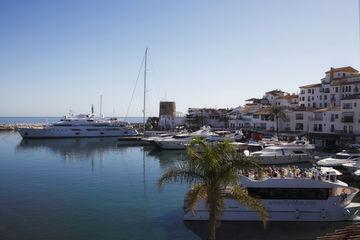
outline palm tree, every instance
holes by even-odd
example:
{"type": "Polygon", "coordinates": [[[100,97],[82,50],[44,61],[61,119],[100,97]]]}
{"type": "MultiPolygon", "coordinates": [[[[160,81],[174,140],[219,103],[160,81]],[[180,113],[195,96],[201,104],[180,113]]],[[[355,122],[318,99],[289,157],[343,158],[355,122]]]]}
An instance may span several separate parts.
{"type": "Polygon", "coordinates": [[[160,188],[170,182],[178,182],[192,184],[191,188],[187,193],[185,204],[186,211],[191,211],[194,215],[197,202],[201,200],[206,200],[209,208],[209,221],[210,239],[214,240],[216,236],[216,228],[222,214],[226,197],[230,197],[239,201],[248,207],[257,211],[265,225],[268,215],[265,207],[261,204],[260,200],[252,197],[248,194],[247,190],[239,185],[240,181],[239,170],[246,171],[253,169],[261,171],[261,167],[251,158],[239,154],[229,142],[225,142],[209,145],[205,141],[198,138],[193,140],[187,149],[187,158],[176,166],[169,169],[160,177],[159,182],[160,188]],[[226,192],[227,196],[225,196],[225,188],[230,190],[226,192]]]}
{"type": "Polygon", "coordinates": [[[270,112],[272,116],[276,119],[276,127],[277,137],[279,137],[279,119],[283,120],[287,120],[286,114],[285,113],[282,107],[280,106],[275,105],[271,107],[270,112]]]}

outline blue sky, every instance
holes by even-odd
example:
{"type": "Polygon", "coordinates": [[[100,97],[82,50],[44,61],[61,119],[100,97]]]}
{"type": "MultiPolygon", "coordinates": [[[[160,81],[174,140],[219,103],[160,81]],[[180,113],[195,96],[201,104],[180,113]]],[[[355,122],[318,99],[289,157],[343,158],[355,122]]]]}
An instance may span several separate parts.
{"type": "MultiPolygon", "coordinates": [[[[1,0],[0,8],[0,116],[62,116],[71,109],[77,113],[89,112],[92,102],[98,112],[99,94],[103,95],[103,107],[106,115],[125,115],[146,45],[150,48],[148,79],[148,115],[157,115],[159,100],[176,100],[178,111],[185,112],[188,107],[236,107],[250,97],[260,97],[266,91],[278,88],[292,92],[298,91],[298,86],[318,82],[328,68],[350,65],[360,69],[359,10],[357,0],[305,0],[299,1],[283,0],[167,1],[96,1],[92,0],[34,1],[10,1],[1,0]]],[[[140,116],[142,107],[142,83],[139,83],[129,115],[140,116]]]]}

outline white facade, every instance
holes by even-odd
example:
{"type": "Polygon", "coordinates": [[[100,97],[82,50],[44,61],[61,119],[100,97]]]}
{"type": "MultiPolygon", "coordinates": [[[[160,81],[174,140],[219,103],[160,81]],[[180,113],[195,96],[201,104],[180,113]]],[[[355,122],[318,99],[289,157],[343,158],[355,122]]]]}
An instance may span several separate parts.
{"type": "Polygon", "coordinates": [[[159,126],[161,130],[172,130],[176,128],[178,126],[184,125],[185,123],[185,117],[181,116],[160,116],[159,121],[159,126]]]}

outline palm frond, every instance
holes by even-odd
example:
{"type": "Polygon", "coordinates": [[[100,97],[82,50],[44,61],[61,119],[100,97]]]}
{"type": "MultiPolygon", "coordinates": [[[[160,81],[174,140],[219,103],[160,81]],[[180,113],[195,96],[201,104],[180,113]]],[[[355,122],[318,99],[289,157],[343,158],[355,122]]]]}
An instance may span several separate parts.
{"type": "Polygon", "coordinates": [[[195,183],[199,182],[204,181],[204,177],[196,171],[179,166],[175,166],[175,167],[170,168],[164,173],[163,174],[158,181],[158,185],[160,189],[161,190],[166,183],[175,182],[191,184],[189,183],[195,183]]]}
{"type": "Polygon", "coordinates": [[[207,197],[206,185],[202,184],[196,184],[192,186],[192,187],[187,193],[186,199],[185,202],[185,206],[187,211],[191,211],[194,216],[195,214],[195,207],[198,201],[207,197]]]}
{"type": "Polygon", "coordinates": [[[259,199],[251,197],[246,189],[241,187],[239,185],[233,187],[230,193],[232,197],[240,202],[244,205],[251,209],[252,209],[258,212],[260,216],[260,218],[263,222],[265,228],[266,224],[269,218],[269,215],[267,210],[263,205],[259,199]]]}

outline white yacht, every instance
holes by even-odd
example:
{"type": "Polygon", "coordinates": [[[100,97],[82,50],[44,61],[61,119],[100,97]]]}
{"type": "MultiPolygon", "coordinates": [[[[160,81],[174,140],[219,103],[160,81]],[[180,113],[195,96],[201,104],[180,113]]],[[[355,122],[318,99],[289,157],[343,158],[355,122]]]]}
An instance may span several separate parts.
{"type": "Polygon", "coordinates": [[[158,147],[162,149],[173,150],[182,150],[186,149],[186,147],[195,137],[199,137],[203,138],[208,142],[213,142],[222,140],[223,138],[221,137],[217,134],[210,131],[210,128],[203,128],[199,130],[192,133],[184,133],[176,135],[171,137],[167,137],[159,139],[155,139],[154,142],[158,147]]]}
{"type": "MultiPolygon", "coordinates": [[[[248,191],[251,196],[261,199],[269,214],[269,221],[334,221],[357,220],[360,207],[360,203],[351,203],[352,200],[359,190],[356,188],[350,187],[345,183],[337,180],[336,174],[329,173],[321,178],[308,177],[296,178],[268,178],[261,180],[257,180],[243,176],[241,178],[241,185],[248,191]]],[[[223,221],[260,221],[258,213],[233,199],[225,199],[225,207],[221,219],[223,221]]],[[[196,206],[194,214],[190,211],[185,212],[184,220],[208,220],[209,213],[207,204],[205,200],[200,200],[196,206]]],[[[229,190],[228,188],[224,193],[229,190]]]]}
{"type": "Polygon", "coordinates": [[[137,136],[138,132],[130,125],[126,122],[120,121],[114,118],[107,119],[101,118],[96,118],[92,115],[88,115],[80,114],[82,115],[75,116],[65,117],[59,121],[53,124],[49,125],[45,125],[41,127],[37,128],[19,128],[18,131],[23,138],[66,138],[77,137],[75,138],[84,137],[124,137],[137,136]]]}
{"type": "Polygon", "coordinates": [[[303,162],[309,162],[311,159],[311,155],[309,151],[305,148],[301,148],[300,146],[271,146],[263,149],[263,150],[251,153],[250,152],[250,156],[251,156],[259,160],[260,160],[261,164],[273,165],[276,164],[291,164],[303,162]]]}
{"type": "Polygon", "coordinates": [[[292,142],[278,141],[280,140],[274,139],[266,139],[259,141],[266,146],[282,146],[291,147],[295,147],[303,149],[308,150],[308,151],[315,150],[315,145],[310,143],[308,140],[304,139],[297,139],[292,142]]]}
{"type": "Polygon", "coordinates": [[[354,178],[358,179],[360,176],[360,160],[357,161],[349,162],[342,164],[343,170],[345,172],[348,174],[349,174],[354,178]]]}
{"type": "Polygon", "coordinates": [[[355,163],[359,158],[360,160],[360,151],[354,150],[347,150],[349,151],[343,150],[342,152],[336,153],[336,155],[334,157],[330,157],[322,159],[318,161],[317,160],[317,165],[321,166],[332,167],[336,168],[337,169],[343,170],[343,164],[351,163],[355,163]]]}

